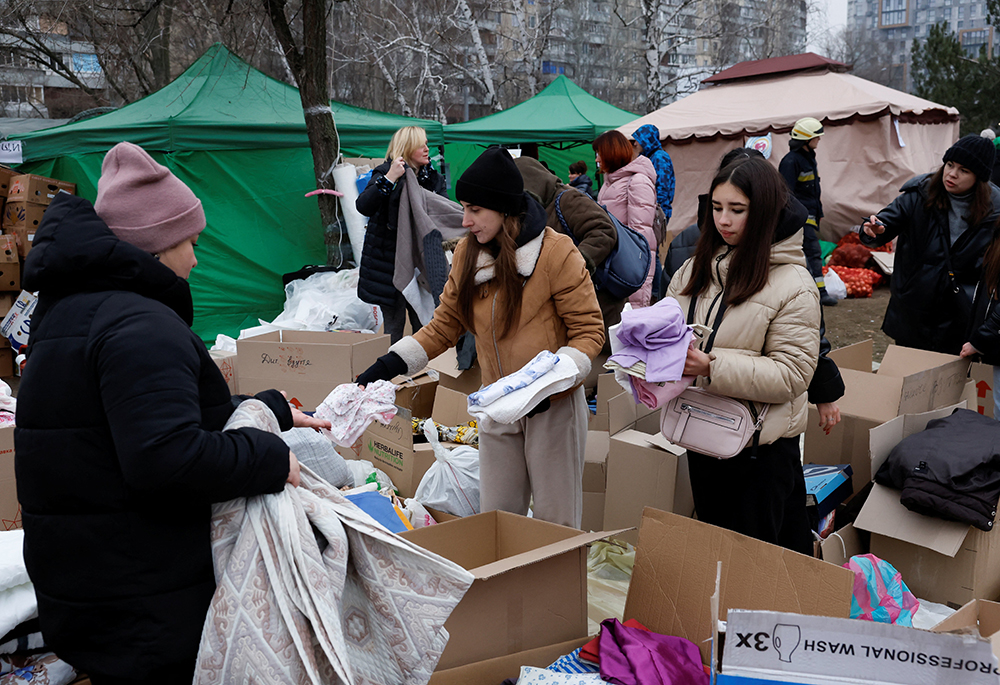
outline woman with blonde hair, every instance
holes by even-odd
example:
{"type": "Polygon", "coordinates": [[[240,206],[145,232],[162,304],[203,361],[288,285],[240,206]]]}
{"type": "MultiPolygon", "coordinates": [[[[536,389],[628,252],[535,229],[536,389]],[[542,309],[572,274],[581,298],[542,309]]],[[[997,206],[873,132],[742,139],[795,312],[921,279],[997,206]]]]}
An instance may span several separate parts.
{"type": "Polygon", "coordinates": [[[547,396],[510,424],[484,417],[480,423],[481,511],[502,510],[525,515],[532,495],[535,518],[579,528],[582,514],[582,478],[588,414],[582,383],[606,338],[601,313],[586,263],[571,238],[546,226],[546,212],[539,202],[524,191],[523,178],[506,149],[489,148],[466,171],[456,185],[456,194],[464,209],[463,225],[470,230],[456,248],[452,270],[432,320],[411,337],[403,338],[357,379],[360,385],[406,373],[413,374],[456,343],[466,329],[474,335],[484,383],[491,384],[524,368],[543,350],[569,359],[576,372],[570,389],[547,396]]]}
{"type": "Polygon", "coordinates": [[[393,284],[393,273],[395,268],[396,236],[400,196],[406,179],[405,172],[407,166],[414,170],[419,184],[424,188],[441,195],[445,194],[446,184],[444,179],[430,164],[426,132],[421,127],[407,126],[396,131],[389,144],[386,161],[374,169],[370,181],[356,201],[358,211],[369,218],[360,265],[358,295],[363,301],[380,306],[384,317],[385,332],[390,334],[392,343],[402,338],[407,310],[414,330],[421,328],[416,314],[393,284]]]}

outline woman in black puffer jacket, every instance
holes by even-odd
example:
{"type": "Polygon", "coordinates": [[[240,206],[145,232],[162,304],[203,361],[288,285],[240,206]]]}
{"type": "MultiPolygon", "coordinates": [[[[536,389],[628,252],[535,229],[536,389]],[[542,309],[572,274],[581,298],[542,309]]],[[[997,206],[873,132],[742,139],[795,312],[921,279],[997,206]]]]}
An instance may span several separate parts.
{"type": "MultiPolygon", "coordinates": [[[[282,490],[286,483],[298,484],[298,462],[280,437],[250,428],[222,432],[236,402],[202,341],[192,332],[193,304],[186,278],[197,262],[193,250],[206,219],[200,203],[191,190],[137,146],[121,142],[105,156],[96,204],[62,193],[48,207],[25,264],[24,287],[38,292],[27,361],[18,394],[15,469],[24,530],[24,559],[37,596],[39,617],[46,644],[73,666],[88,673],[93,683],[191,683],[202,629],[215,586],[210,540],[211,503],[282,490]]],[[[292,409],[276,390],[257,395],[273,410],[282,428],[322,424],[292,409]]]]}
{"type": "Polygon", "coordinates": [[[380,306],[384,319],[384,329],[394,343],[403,337],[407,310],[414,332],[421,327],[416,314],[393,284],[396,249],[396,235],[400,197],[405,178],[405,171],[407,164],[414,170],[421,187],[445,196],[446,184],[444,178],[431,167],[426,132],[420,127],[410,126],[399,129],[392,137],[385,162],[374,169],[368,184],[356,200],[356,207],[361,214],[369,217],[360,264],[358,297],[365,302],[380,306]]]}

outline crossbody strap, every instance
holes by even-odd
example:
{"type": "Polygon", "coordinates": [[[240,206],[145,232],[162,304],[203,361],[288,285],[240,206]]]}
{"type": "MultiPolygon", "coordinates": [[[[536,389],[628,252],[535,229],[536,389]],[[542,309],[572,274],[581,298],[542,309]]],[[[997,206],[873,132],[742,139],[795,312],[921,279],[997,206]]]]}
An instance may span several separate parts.
{"type": "Polygon", "coordinates": [[[565,219],[560,207],[560,199],[563,194],[567,192],[579,192],[575,190],[563,190],[555,197],[555,210],[559,221],[565,233],[569,235],[576,245],[578,246],[579,242],[565,219]]]}
{"type": "MultiPolygon", "coordinates": [[[[723,318],[727,305],[724,290],[716,296],[715,301],[720,301],[719,308],[712,327],[712,331],[702,351],[709,353],[714,345],[714,341],[723,318]]],[[[696,295],[690,299],[687,321],[689,325],[694,323],[695,310],[698,298],[696,295]]]]}

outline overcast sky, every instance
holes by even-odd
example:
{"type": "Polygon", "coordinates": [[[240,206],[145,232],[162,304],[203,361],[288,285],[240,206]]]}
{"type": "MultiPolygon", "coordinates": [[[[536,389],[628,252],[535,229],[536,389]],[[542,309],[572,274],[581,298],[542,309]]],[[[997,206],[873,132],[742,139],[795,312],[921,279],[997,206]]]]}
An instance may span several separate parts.
{"type": "Polygon", "coordinates": [[[819,46],[824,30],[835,33],[842,29],[846,23],[847,11],[847,0],[817,0],[820,11],[809,17],[809,21],[815,21],[818,26],[809,26],[808,31],[811,41],[808,50],[819,52],[819,46]]]}

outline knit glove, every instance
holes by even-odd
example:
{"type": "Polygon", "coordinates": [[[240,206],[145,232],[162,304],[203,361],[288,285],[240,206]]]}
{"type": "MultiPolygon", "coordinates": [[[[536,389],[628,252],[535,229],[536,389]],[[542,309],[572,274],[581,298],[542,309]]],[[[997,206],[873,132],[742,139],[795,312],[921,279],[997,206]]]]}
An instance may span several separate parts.
{"type": "Polygon", "coordinates": [[[355,382],[361,386],[365,386],[373,382],[380,380],[389,380],[406,372],[407,368],[406,364],[400,356],[394,352],[390,352],[381,357],[367,369],[359,375],[355,382]]]}

